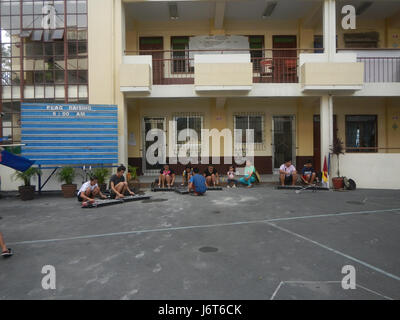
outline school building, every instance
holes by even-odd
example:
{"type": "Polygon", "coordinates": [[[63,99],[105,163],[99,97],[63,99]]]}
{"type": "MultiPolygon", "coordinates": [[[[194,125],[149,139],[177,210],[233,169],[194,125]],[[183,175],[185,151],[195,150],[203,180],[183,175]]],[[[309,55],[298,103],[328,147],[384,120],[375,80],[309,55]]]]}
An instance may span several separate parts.
{"type": "MultiPolygon", "coordinates": [[[[336,138],[344,141],[344,154],[340,156],[340,175],[354,179],[359,187],[400,189],[400,172],[396,166],[400,161],[400,0],[225,0],[163,1],[109,0],[65,0],[43,1],[1,0],[0,16],[2,52],[0,112],[4,112],[0,133],[16,144],[20,141],[20,102],[36,102],[114,104],[118,106],[118,162],[139,167],[140,174],[155,175],[160,167],[147,162],[146,151],[152,143],[145,141],[147,131],[156,128],[164,130],[168,139],[171,134],[168,122],[176,120],[177,130],[192,129],[200,133],[201,129],[254,129],[255,166],[261,174],[274,174],[287,157],[300,169],[306,160],[311,160],[319,171],[336,138]]],[[[221,141],[221,150],[217,153],[210,151],[210,156],[220,157],[221,172],[225,173],[224,145],[221,141]]],[[[331,177],[336,177],[337,161],[335,155],[331,159],[331,177]]],[[[2,189],[6,189],[6,169],[0,168],[3,182],[2,189]]]]}

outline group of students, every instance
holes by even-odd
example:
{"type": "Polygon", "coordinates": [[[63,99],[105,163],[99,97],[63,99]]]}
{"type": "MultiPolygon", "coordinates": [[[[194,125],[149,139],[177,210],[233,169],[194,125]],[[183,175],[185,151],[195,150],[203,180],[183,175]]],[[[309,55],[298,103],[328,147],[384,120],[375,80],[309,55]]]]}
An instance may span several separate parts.
{"type": "MultiPolygon", "coordinates": [[[[199,168],[187,165],[182,174],[182,182],[181,186],[188,186],[189,191],[193,191],[194,195],[203,195],[209,187],[214,187],[220,184],[220,176],[214,165],[209,165],[201,175],[199,168]]],[[[247,161],[244,171],[244,177],[241,177],[238,181],[236,178],[236,170],[234,166],[230,166],[229,170],[226,175],[227,177],[228,188],[236,188],[239,183],[246,185],[250,189],[256,180],[256,172],[255,168],[250,161],[247,161]]],[[[173,187],[176,177],[175,172],[166,163],[160,171],[158,182],[158,187],[165,188],[166,183],[168,188],[173,187]]]]}
{"type": "MultiPolygon", "coordinates": [[[[280,183],[282,186],[287,185],[295,185],[298,179],[298,174],[296,169],[291,160],[287,158],[280,168],[280,173],[279,177],[280,179],[280,183]]],[[[317,181],[317,174],[312,165],[312,161],[308,160],[305,164],[301,171],[301,180],[303,184],[310,185],[317,181]]]]}
{"type": "MultiPolygon", "coordinates": [[[[124,174],[127,168],[123,165],[120,165],[117,169],[117,173],[111,176],[109,184],[110,196],[111,199],[121,199],[128,195],[135,195],[134,191],[131,191],[128,184],[125,180],[124,174]]],[[[89,181],[86,182],[82,185],[77,194],[78,201],[83,202],[90,201],[88,202],[93,202],[95,197],[99,197],[102,199],[107,199],[107,197],[102,193],[98,184],[98,178],[95,176],[91,176],[89,181]]]]}

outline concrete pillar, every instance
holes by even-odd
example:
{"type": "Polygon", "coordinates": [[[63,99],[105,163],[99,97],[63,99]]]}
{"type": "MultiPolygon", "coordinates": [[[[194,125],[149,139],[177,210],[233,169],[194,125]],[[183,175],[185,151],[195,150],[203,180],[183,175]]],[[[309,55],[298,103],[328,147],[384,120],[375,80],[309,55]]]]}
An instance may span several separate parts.
{"type": "Polygon", "coordinates": [[[123,57],[125,53],[126,38],[125,29],[125,8],[121,0],[115,0],[114,3],[114,50],[113,54],[114,66],[114,100],[118,107],[118,133],[119,155],[118,154],[119,162],[125,165],[128,165],[128,110],[126,99],[120,89],[119,80],[120,66],[122,63],[123,57]]]}
{"type": "Polygon", "coordinates": [[[324,45],[325,53],[328,57],[328,61],[333,61],[334,57],[336,53],[336,0],[324,0],[323,11],[323,31],[324,45]]]}
{"type": "Polygon", "coordinates": [[[326,95],[321,97],[320,106],[320,125],[321,147],[321,169],[323,169],[324,159],[326,156],[328,160],[329,152],[330,154],[330,149],[333,144],[333,97],[330,95],[326,95]]]}

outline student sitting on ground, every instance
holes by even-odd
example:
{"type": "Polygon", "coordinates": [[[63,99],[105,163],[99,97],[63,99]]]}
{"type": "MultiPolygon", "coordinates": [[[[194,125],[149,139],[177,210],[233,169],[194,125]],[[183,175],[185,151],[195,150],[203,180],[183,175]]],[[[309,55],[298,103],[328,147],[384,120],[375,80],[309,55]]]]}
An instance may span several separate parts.
{"type": "Polygon", "coordinates": [[[292,161],[289,159],[287,159],[284,164],[281,165],[280,170],[280,182],[282,186],[290,184],[295,185],[297,181],[297,173],[296,168],[292,165],[292,161]]]}
{"type": "Polygon", "coordinates": [[[217,186],[215,185],[219,184],[219,175],[216,169],[211,165],[209,165],[204,173],[204,177],[206,178],[206,183],[207,187],[213,186],[217,186]]]}
{"type": "Polygon", "coordinates": [[[127,192],[131,195],[136,195],[129,188],[128,183],[125,181],[124,174],[126,170],[126,166],[120,165],[117,169],[117,173],[111,176],[109,186],[111,197],[113,199],[120,199],[124,198],[125,193],[127,192]]]}
{"type": "Polygon", "coordinates": [[[11,249],[7,247],[5,243],[1,231],[0,233],[0,240],[1,254],[4,258],[11,257],[13,254],[11,249]]]}
{"type": "Polygon", "coordinates": [[[251,161],[247,160],[246,163],[246,165],[244,171],[244,177],[240,178],[239,181],[241,183],[245,185],[247,185],[248,189],[252,187],[254,182],[256,182],[255,173],[256,172],[255,168],[252,164],[251,161]]]}
{"type": "Polygon", "coordinates": [[[169,188],[174,185],[175,179],[175,174],[173,170],[171,169],[170,168],[168,164],[165,164],[161,170],[160,169],[160,173],[158,181],[158,187],[166,188],[165,187],[165,182],[167,183],[167,187],[169,188]]]}
{"type": "Polygon", "coordinates": [[[312,166],[312,161],[310,160],[308,160],[305,164],[302,170],[302,174],[301,178],[304,183],[307,184],[313,184],[316,179],[316,173],[313,167],[312,166]]]}
{"type": "Polygon", "coordinates": [[[232,188],[230,187],[236,188],[237,186],[238,181],[235,179],[235,175],[236,175],[234,166],[230,166],[229,169],[229,171],[227,173],[227,188],[232,188]]]}
{"type": "Polygon", "coordinates": [[[97,177],[93,176],[92,176],[89,181],[86,182],[82,185],[77,194],[78,200],[80,202],[85,202],[87,201],[92,202],[94,201],[94,197],[98,196],[102,198],[102,199],[106,199],[107,197],[103,194],[101,192],[97,182],[98,182],[97,177]]]}
{"type": "Polygon", "coordinates": [[[184,170],[182,176],[182,186],[188,185],[188,183],[190,179],[193,175],[193,168],[189,165],[187,165],[184,170]]]}
{"type": "Polygon", "coordinates": [[[193,169],[194,175],[190,178],[188,188],[189,192],[193,191],[193,194],[197,196],[204,195],[207,189],[205,177],[199,174],[199,170],[197,167],[193,169]]]}

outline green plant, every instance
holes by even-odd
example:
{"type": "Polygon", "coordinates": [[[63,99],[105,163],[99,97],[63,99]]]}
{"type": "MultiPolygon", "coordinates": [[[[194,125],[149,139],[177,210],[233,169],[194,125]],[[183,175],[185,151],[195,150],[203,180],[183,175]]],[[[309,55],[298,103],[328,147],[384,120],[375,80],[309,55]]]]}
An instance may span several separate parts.
{"type": "Polygon", "coordinates": [[[336,138],[333,142],[332,148],[330,149],[331,153],[337,156],[337,164],[338,162],[337,169],[337,177],[340,177],[340,165],[339,158],[340,154],[344,154],[345,152],[344,144],[342,140],[340,138],[336,138]]]}
{"type": "Polygon", "coordinates": [[[31,167],[24,172],[19,171],[15,171],[15,172],[12,177],[16,180],[20,180],[24,182],[24,186],[28,186],[32,185],[30,183],[31,179],[34,175],[38,175],[41,174],[41,170],[37,168],[33,167],[31,167]]]}
{"type": "Polygon", "coordinates": [[[76,175],[76,172],[74,168],[70,167],[66,166],[68,167],[63,167],[59,172],[58,174],[60,182],[65,182],[65,184],[69,185],[73,184],[73,181],[76,175]]]}
{"type": "Polygon", "coordinates": [[[96,176],[99,184],[105,184],[106,179],[109,177],[110,173],[109,169],[107,168],[98,167],[93,170],[93,176],[96,176]]]}
{"type": "Polygon", "coordinates": [[[138,167],[136,167],[128,165],[128,172],[132,173],[131,174],[131,178],[134,180],[138,179],[137,178],[137,173],[138,167]]]}

